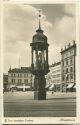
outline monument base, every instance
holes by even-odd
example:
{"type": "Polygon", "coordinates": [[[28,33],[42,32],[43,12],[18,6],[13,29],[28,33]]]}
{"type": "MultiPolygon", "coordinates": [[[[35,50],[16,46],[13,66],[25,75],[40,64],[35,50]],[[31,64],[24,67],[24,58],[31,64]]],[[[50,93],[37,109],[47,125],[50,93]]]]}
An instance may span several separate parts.
{"type": "Polygon", "coordinates": [[[34,100],[46,100],[46,91],[35,91],[34,94],[34,100]]]}
{"type": "Polygon", "coordinates": [[[46,100],[46,91],[45,87],[46,83],[46,80],[44,75],[38,75],[40,76],[35,76],[34,85],[35,92],[34,93],[34,99],[37,100],[46,100]]]}

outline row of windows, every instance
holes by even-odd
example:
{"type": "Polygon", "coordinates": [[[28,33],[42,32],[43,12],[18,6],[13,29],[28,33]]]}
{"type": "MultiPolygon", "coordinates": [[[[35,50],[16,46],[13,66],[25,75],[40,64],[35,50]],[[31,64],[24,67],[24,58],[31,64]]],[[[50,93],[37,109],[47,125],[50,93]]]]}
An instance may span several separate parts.
{"type": "Polygon", "coordinates": [[[62,81],[66,81],[64,80],[69,81],[71,79],[72,81],[73,77],[73,74],[72,74],[65,76],[65,74],[62,78],[62,81]]]}
{"type": "Polygon", "coordinates": [[[72,65],[73,63],[73,58],[69,59],[66,59],[66,60],[62,62],[62,66],[68,65],[72,65]]]}
{"type": "Polygon", "coordinates": [[[19,74],[15,73],[11,73],[10,75],[9,73],[9,76],[16,77],[23,77],[21,76],[26,77],[31,77],[33,75],[28,73],[24,74],[18,73],[19,74]]]}
{"type": "Polygon", "coordinates": [[[63,68],[63,73],[66,73],[73,72],[73,67],[70,67],[70,68],[71,69],[67,68],[64,70],[63,68]]]}
{"type": "MultiPolygon", "coordinates": [[[[69,67],[71,68],[66,68],[64,71],[64,68],[62,72],[65,73],[70,73],[74,71],[73,67],[69,67]]],[[[46,77],[49,79],[52,77],[54,78],[59,77],[62,75],[60,74],[54,74],[56,75],[51,74],[46,77]]]]}
{"type": "MultiPolygon", "coordinates": [[[[18,79],[18,81],[17,79],[18,83],[22,83],[23,80],[22,79],[18,79]]],[[[11,82],[13,83],[17,82],[16,81],[16,79],[12,79],[11,82]]],[[[28,83],[30,80],[28,82],[28,79],[24,79],[24,83],[28,83]]]]}
{"type": "Polygon", "coordinates": [[[62,54],[62,58],[66,58],[71,56],[74,55],[74,50],[72,50],[68,52],[63,55],[62,54]]]}

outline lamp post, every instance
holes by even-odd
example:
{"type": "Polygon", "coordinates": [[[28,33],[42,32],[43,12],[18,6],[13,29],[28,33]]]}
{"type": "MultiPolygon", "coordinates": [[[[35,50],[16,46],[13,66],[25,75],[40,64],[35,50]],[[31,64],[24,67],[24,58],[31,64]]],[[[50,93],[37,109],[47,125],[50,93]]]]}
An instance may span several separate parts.
{"type": "Polygon", "coordinates": [[[40,20],[41,15],[39,12],[39,27],[37,31],[36,29],[36,34],[33,36],[32,43],[30,43],[31,49],[31,56],[32,54],[31,59],[32,63],[31,66],[31,70],[32,74],[36,75],[35,76],[34,83],[34,99],[37,100],[46,100],[46,90],[45,85],[46,87],[46,82],[45,75],[49,72],[48,57],[48,48],[49,44],[47,42],[47,37],[43,34],[43,30],[41,29],[40,20]]]}
{"type": "Polygon", "coordinates": [[[67,74],[65,75],[66,81],[65,86],[66,92],[67,94],[67,74]]]}

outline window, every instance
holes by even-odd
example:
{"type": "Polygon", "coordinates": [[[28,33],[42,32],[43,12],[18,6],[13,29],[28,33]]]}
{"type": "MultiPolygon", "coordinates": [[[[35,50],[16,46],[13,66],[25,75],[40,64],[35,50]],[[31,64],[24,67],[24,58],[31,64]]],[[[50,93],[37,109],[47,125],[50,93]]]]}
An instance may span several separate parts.
{"type": "Polygon", "coordinates": [[[24,77],[28,77],[28,73],[26,73],[25,72],[24,77]]]}
{"type": "Polygon", "coordinates": [[[68,73],[68,68],[66,68],[66,73],[68,73]]]}
{"type": "Polygon", "coordinates": [[[62,63],[62,66],[64,66],[64,60],[62,63]]]}
{"type": "Polygon", "coordinates": [[[70,67],[70,71],[73,72],[73,67],[70,67]]]}
{"type": "Polygon", "coordinates": [[[67,75],[66,80],[67,82],[69,79],[69,75],[67,75]]]}
{"type": "Polygon", "coordinates": [[[13,80],[12,78],[12,82],[13,84],[13,80]]]}
{"type": "Polygon", "coordinates": [[[12,79],[12,83],[15,83],[15,79],[12,79]]]}
{"type": "Polygon", "coordinates": [[[70,60],[70,64],[72,64],[72,57],[70,60]]]}
{"type": "Polygon", "coordinates": [[[28,79],[24,79],[24,83],[27,84],[28,83],[28,79]]]}
{"type": "Polygon", "coordinates": [[[68,65],[68,60],[66,60],[66,65],[68,65]]]}
{"type": "Polygon", "coordinates": [[[63,75],[62,80],[63,82],[65,79],[63,75]]]}
{"type": "Polygon", "coordinates": [[[70,78],[73,79],[73,74],[72,75],[71,73],[70,78]]]}

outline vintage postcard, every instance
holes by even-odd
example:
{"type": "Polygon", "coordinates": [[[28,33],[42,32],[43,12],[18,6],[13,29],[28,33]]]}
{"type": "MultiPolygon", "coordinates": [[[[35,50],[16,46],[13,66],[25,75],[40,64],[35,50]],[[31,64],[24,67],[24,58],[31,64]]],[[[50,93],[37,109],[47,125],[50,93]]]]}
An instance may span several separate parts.
{"type": "Polygon", "coordinates": [[[4,0],[2,3],[2,27],[3,31],[2,36],[2,43],[3,51],[2,58],[3,56],[2,62],[3,66],[2,70],[3,76],[3,82],[1,83],[3,87],[3,117],[2,122],[5,124],[54,124],[78,124],[79,122],[80,108],[79,104],[80,104],[79,94],[80,90],[79,79],[79,50],[80,43],[79,45],[79,10],[78,1],[68,1],[70,2],[65,1],[59,2],[61,1],[43,1],[45,2],[39,1],[22,1],[4,0]]]}

